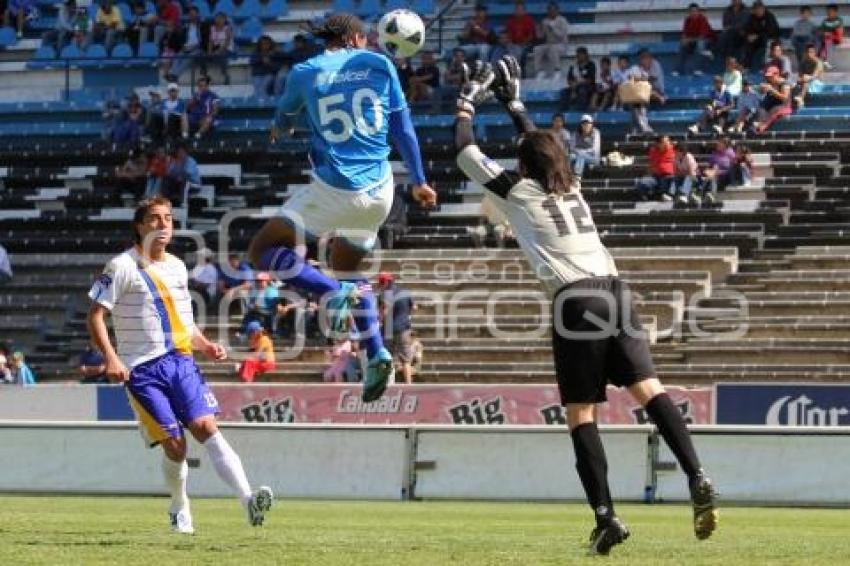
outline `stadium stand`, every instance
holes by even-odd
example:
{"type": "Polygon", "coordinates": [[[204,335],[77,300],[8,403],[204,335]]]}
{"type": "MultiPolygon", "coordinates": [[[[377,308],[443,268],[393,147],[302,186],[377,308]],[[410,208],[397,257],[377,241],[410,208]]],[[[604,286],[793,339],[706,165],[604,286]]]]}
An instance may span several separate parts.
{"type": "MultiPolygon", "coordinates": [[[[850,379],[850,283],[850,150],[850,112],[849,47],[840,47],[824,90],[765,135],[733,134],[733,140],[746,143],[756,156],[756,181],[750,186],[729,188],[714,205],[697,207],[658,202],[636,202],[632,182],[644,172],[649,138],[632,134],[627,112],[603,111],[593,116],[603,135],[603,155],[613,151],[636,158],[631,166],[594,168],[583,179],[583,189],[606,245],[612,248],[620,270],[640,296],[637,309],[651,336],[660,377],[669,383],[692,385],[734,380],[817,381],[850,379]]],[[[120,44],[109,54],[93,45],[80,60],[64,59],[38,38],[55,23],[54,8],[43,1],[40,16],[22,40],[13,36],[0,56],[0,239],[9,252],[16,276],[0,288],[0,339],[22,346],[41,381],[71,379],[72,367],[87,341],[84,318],[87,290],[108,257],[127,243],[128,212],[136,196],[118,186],[113,170],[127,155],[101,139],[103,101],[134,89],[145,99],[151,85],[159,85],[151,43],[134,55],[120,44]]],[[[439,190],[442,205],[432,212],[410,208],[402,222],[387,229],[393,247],[380,253],[381,269],[399,274],[399,280],[420,299],[413,323],[428,356],[416,379],[421,382],[552,382],[552,365],[545,313],[527,294],[539,287],[510,238],[504,243],[481,214],[482,189],[466,182],[452,161],[450,97],[434,112],[430,102],[413,106],[431,180],[439,190]],[[505,293],[488,314],[483,292],[505,293]],[[455,324],[450,331],[444,321],[453,315],[455,324]]],[[[220,249],[220,222],[230,210],[252,209],[253,214],[228,226],[229,249],[244,250],[252,233],[295,188],[307,182],[303,138],[269,149],[266,136],[274,100],[252,96],[246,43],[230,66],[231,86],[212,85],[222,99],[222,118],[213,136],[190,146],[201,167],[204,188],[189,199],[189,227],[203,234],[207,247],[220,249]]],[[[582,0],[560,4],[571,25],[566,64],[573,64],[576,46],[585,45],[593,58],[650,48],[667,71],[674,67],[685,1],[606,1],[582,0]]],[[[385,8],[377,1],[243,2],[237,8],[220,0],[213,8],[201,0],[202,13],[227,10],[256,37],[257,27],[288,46],[302,23],[333,9],[352,9],[372,20],[385,8]]],[[[706,160],[715,138],[686,133],[697,117],[711,78],[667,77],[668,104],[649,113],[653,128],[687,142],[699,161],[706,160]]],[[[471,3],[417,1],[418,13],[442,15],[429,36],[428,46],[447,56],[472,9],[471,3]]],[[[316,343],[262,378],[267,381],[320,382],[325,349],[316,343]]],[[[513,129],[493,107],[482,112],[478,134],[488,153],[510,164],[513,129]]],[[[560,107],[562,81],[529,79],[525,84],[527,104],[537,124],[545,125],[560,107]]],[[[775,0],[769,3],[787,37],[799,3],[775,0]]],[[[233,367],[203,363],[205,373],[213,381],[235,381],[233,367]]],[[[490,16],[499,24],[512,12],[511,2],[490,2],[490,16]]],[[[702,3],[715,29],[726,1],[708,0],[702,3]]],[[[241,318],[208,321],[234,336],[241,318]]],[[[528,2],[528,12],[539,19],[546,3],[528,2]]],[[[195,244],[180,240],[177,253],[190,253],[195,244]]],[[[570,111],[565,120],[573,130],[581,114],[570,111]]],[[[819,11],[826,1],[809,2],[819,11]]]]}

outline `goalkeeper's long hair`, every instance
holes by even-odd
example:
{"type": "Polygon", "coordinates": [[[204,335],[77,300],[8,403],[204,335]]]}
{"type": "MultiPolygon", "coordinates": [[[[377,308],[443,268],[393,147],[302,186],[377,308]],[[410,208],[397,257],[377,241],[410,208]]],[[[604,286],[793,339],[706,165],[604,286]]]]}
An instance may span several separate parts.
{"type": "Polygon", "coordinates": [[[343,13],[337,13],[328,17],[319,25],[309,25],[309,32],[316,37],[325,41],[328,47],[351,47],[356,36],[366,34],[365,27],[361,19],[353,14],[343,13]]]}
{"type": "Polygon", "coordinates": [[[518,157],[523,175],[536,181],[540,184],[546,193],[563,194],[571,192],[574,182],[574,177],[563,144],[550,130],[538,130],[524,134],[518,149],[518,157]]]}

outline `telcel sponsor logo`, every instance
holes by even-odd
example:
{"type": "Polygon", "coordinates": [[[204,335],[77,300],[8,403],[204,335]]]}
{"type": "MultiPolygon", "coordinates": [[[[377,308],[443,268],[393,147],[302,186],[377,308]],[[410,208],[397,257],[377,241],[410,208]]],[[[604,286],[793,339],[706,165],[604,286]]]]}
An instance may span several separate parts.
{"type": "Polygon", "coordinates": [[[366,69],[358,71],[354,70],[334,71],[318,74],[316,78],[317,86],[339,84],[350,82],[354,82],[363,81],[367,79],[371,69],[366,69]]]}
{"type": "Polygon", "coordinates": [[[771,405],[766,414],[765,423],[769,425],[810,426],[838,426],[842,424],[842,418],[850,415],[850,410],[846,407],[830,407],[826,408],[815,405],[813,400],[805,395],[801,395],[795,398],[789,395],[780,398],[771,405]]]}

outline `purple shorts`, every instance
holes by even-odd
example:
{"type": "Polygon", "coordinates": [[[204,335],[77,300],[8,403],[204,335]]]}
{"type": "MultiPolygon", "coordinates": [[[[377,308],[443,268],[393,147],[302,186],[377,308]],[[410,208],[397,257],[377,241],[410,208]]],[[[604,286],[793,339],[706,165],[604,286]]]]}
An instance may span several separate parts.
{"type": "Polygon", "coordinates": [[[218,413],[218,402],[206,383],[192,357],[175,352],[170,352],[159,357],[141,364],[132,369],[126,387],[130,403],[138,418],[143,435],[151,447],[168,438],[182,438],[183,428],[196,419],[218,413]]]}

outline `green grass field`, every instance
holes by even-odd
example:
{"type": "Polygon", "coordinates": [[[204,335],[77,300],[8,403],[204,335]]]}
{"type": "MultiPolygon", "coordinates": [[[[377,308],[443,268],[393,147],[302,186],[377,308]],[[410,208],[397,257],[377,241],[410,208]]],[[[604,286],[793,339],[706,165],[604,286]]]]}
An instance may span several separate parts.
{"type": "Polygon", "coordinates": [[[424,502],[408,503],[285,501],[274,507],[263,529],[249,529],[237,504],[230,500],[194,500],[193,509],[197,534],[188,538],[168,532],[165,498],[52,497],[1,497],[0,502],[0,564],[7,566],[23,564],[108,564],[160,566],[175,564],[286,564],[371,565],[512,564],[520,565],[597,563],[690,565],[695,564],[837,564],[850,562],[850,511],[748,508],[723,508],[719,532],[709,541],[697,542],[691,532],[689,507],[674,505],[652,506],[622,505],[617,508],[632,530],[632,538],[607,557],[587,558],[583,544],[590,528],[590,512],[580,504],[424,502]]]}

